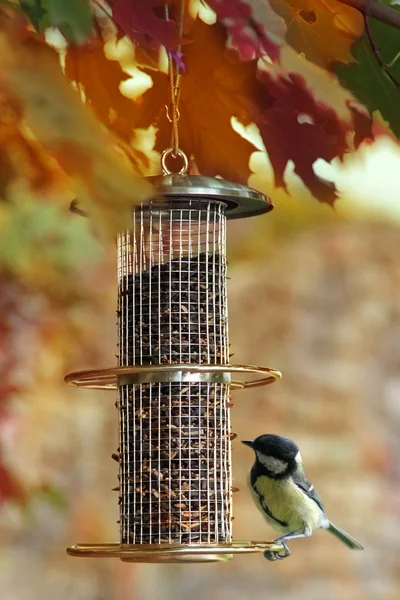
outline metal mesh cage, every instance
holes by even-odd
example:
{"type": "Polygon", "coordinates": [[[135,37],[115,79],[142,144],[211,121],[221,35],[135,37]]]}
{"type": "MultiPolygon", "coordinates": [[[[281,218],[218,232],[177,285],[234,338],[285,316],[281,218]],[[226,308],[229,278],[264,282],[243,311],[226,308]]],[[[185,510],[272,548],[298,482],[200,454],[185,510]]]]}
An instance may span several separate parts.
{"type": "MultiPolygon", "coordinates": [[[[125,544],[226,542],[231,541],[231,509],[230,426],[228,402],[229,385],[223,383],[181,382],[153,382],[121,385],[119,391],[120,436],[121,542],[125,544]]],[[[119,269],[119,366],[157,364],[228,364],[228,342],[225,239],[226,235],[225,205],[217,201],[175,201],[160,204],[154,203],[135,210],[132,231],[120,235],[118,245],[119,269]]]]}

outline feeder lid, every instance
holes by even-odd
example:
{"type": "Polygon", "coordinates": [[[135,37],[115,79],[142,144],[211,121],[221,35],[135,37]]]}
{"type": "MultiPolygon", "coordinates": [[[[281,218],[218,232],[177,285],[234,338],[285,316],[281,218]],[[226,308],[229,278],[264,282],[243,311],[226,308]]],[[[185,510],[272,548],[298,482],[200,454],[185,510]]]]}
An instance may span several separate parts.
{"type": "Polygon", "coordinates": [[[271,211],[274,207],[269,197],[252,188],[239,184],[230,182],[221,178],[216,178],[194,175],[168,174],[170,175],[160,175],[148,177],[149,182],[154,185],[162,196],[169,198],[187,196],[199,200],[203,200],[207,201],[211,199],[223,201],[227,205],[226,214],[228,219],[244,218],[263,214],[271,211]]]}

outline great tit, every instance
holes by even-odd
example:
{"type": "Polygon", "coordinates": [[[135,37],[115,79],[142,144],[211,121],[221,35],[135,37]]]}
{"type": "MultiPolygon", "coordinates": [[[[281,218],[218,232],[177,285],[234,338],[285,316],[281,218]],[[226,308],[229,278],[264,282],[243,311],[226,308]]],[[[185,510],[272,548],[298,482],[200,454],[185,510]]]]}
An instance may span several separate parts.
{"type": "Polygon", "coordinates": [[[245,441],[241,442],[254,450],[256,458],[249,476],[249,485],[255,503],[270,526],[285,534],[274,541],[281,544],[284,549],[284,553],[269,551],[264,551],[264,556],[269,560],[279,560],[287,557],[291,554],[286,542],[291,539],[311,536],[314,531],[319,528],[326,529],[352,549],[362,550],[363,546],[344,531],[331,523],[325,513],[323,502],[313,486],[307,479],[304,472],[302,457],[298,447],[293,441],[277,435],[268,434],[257,437],[254,441],[245,441]]]}

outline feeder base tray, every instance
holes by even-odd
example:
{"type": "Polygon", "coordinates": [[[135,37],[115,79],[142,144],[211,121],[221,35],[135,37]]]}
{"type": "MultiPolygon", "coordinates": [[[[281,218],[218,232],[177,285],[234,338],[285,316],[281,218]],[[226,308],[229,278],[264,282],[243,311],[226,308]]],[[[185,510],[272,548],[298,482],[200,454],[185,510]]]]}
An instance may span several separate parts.
{"type": "Polygon", "coordinates": [[[232,559],[234,554],[242,554],[263,552],[267,550],[279,552],[283,551],[283,545],[273,542],[237,541],[232,543],[218,544],[193,544],[189,545],[175,544],[155,544],[147,545],[143,544],[131,545],[114,543],[104,544],[79,544],[69,547],[66,552],[71,556],[78,557],[105,558],[119,558],[122,562],[143,563],[199,563],[226,562],[232,559]]]}

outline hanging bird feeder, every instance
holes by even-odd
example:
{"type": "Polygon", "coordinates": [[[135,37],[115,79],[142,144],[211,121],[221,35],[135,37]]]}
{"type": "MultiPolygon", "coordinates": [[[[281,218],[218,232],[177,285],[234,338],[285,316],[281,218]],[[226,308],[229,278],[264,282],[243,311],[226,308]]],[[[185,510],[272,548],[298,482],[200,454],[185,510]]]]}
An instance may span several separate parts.
{"type": "MultiPolygon", "coordinates": [[[[79,372],[66,376],[66,382],[79,387],[118,390],[119,432],[118,462],[119,467],[120,542],[113,544],[81,544],[68,548],[69,555],[91,557],[117,557],[126,562],[209,562],[229,560],[236,553],[283,550],[282,545],[272,542],[232,541],[232,497],[230,399],[231,390],[267,385],[282,377],[279,372],[271,368],[229,364],[226,257],[226,220],[264,214],[273,208],[269,199],[255,190],[220,179],[187,175],[188,159],[179,146],[179,106],[181,75],[179,68],[169,52],[170,106],[166,106],[166,117],[171,123],[171,146],[160,155],[163,175],[150,178],[161,198],[134,208],[131,230],[120,233],[118,241],[118,301],[119,367],[79,372]],[[172,162],[180,167],[179,173],[173,173],[167,165],[172,162]]],[[[182,36],[185,5],[182,0],[179,20],[180,40],[182,36]]],[[[169,6],[165,4],[165,20],[169,22],[169,6]]]]}
{"type": "Polygon", "coordinates": [[[268,198],[253,189],[219,179],[171,173],[150,178],[162,198],[134,209],[132,229],[120,235],[118,241],[118,304],[119,366],[109,369],[77,372],[66,376],[66,381],[72,385],[94,389],[118,389],[119,433],[120,544],[80,544],[67,549],[72,556],[115,557],[132,562],[206,562],[228,560],[233,554],[282,549],[278,543],[232,541],[232,500],[230,398],[231,390],[267,385],[280,378],[280,372],[270,368],[229,364],[226,249],[226,220],[264,214],[273,208],[268,198]]]}

